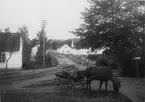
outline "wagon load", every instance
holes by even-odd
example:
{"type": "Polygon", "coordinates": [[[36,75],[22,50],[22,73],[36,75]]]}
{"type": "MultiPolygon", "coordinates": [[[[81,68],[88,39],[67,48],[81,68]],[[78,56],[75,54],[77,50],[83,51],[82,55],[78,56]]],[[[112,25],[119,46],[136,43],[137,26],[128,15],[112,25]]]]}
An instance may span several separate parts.
{"type": "Polygon", "coordinates": [[[77,77],[77,72],[80,70],[73,65],[66,65],[68,66],[64,66],[60,72],[55,73],[55,75],[57,75],[63,77],[63,76],[66,77],[64,76],[73,78],[77,77]]]}
{"type": "Polygon", "coordinates": [[[66,65],[68,66],[64,66],[60,72],[55,73],[56,77],[55,80],[58,84],[63,86],[64,85],[69,85],[74,86],[76,84],[84,84],[85,83],[84,79],[85,73],[85,69],[84,71],[80,70],[78,69],[80,68],[78,68],[73,65],[66,65]]]}

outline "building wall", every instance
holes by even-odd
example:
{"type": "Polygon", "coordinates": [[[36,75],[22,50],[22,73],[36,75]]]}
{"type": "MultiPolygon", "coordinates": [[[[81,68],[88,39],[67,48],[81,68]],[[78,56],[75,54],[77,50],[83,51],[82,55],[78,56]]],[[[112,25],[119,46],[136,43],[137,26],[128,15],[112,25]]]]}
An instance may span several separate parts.
{"type": "Polygon", "coordinates": [[[69,46],[65,44],[65,45],[58,49],[57,50],[58,53],[69,54],[71,54],[71,50],[72,50],[69,46]]]}
{"type": "MultiPolygon", "coordinates": [[[[11,57],[8,62],[8,69],[21,69],[22,67],[22,50],[23,46],[22,42],[22,38],[20,38],[20,47],[19,51],[13,52],[11,57]]],[[[0,69],[6,68],[6,62],[4,63],[0,63],[0,69]]],[[[7,60],[10,54],[9,52],[5,52],[6,56],[6,58],[7,60]]]]}

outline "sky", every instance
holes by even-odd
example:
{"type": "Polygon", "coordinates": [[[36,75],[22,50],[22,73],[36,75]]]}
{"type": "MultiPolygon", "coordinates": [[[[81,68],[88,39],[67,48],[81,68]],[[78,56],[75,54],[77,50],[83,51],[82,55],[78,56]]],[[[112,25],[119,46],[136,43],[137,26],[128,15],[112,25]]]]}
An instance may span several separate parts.
{"type": "Polygon", "coordinates": [[[37,32],[41,30],[42,26],[42,20],[46,20],[46,28],[45,28],[47,35],[48,39],[66,39],[75,37],[74,35],[68,32],[76,28],[78,28],[82,21],[80,12],[83,12],[85,7],[89,6],[87,0],[0,0],[0,10],[1,14],[0,19],[0,28],[4,29],[5,28],[10,27],[11,32],[15,32],[18,31],[18,27],[22,27],[23,25],[27,25],[30,37],[31,38],[37,37],[36,36],[37,32]]]}

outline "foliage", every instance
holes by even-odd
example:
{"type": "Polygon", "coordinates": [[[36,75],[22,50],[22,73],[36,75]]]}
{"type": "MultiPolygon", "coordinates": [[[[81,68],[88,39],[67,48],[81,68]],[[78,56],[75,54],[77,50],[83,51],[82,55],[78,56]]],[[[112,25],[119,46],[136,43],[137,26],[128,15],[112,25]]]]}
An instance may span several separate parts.
{"type": "Polygon", "coordinates": [[[50,56],[46,56],[46,51],[48,47],[47,45],[51,44],[50,43],[47,39],[46,34],[44,30],[44,28],[41,28],[43,29],[39,32],[37,34],[38,43],[40,44],[40,48],[39,46],[38,50],[36,54],[36,58],[35,56],[36,60],[36,63],[40,65],[41,67],[43,64],[43,52],[44,54],[43,50],[44,48],[45,52],[45,66],[51,66],[51,60],[50,56]],[[44,46],[44,42],[45,44],[45,49],[44,46]]]}
{"type": "Polygon", "coordinates": [[[22,62],[23,64],[29,61],[30,60],[31,50],[30,42],[28,29],[25,25],[21,27],[19,27],[18,32],[20,32],[21,36],[22,36],[23,44],[22,57],[23,55],[22,59],[22,62]]]}
{"type": "Polygon", "coordinates": [[[30,39],[30,44],[31,48],[32,48],[38,44],[38,40],[39,39],[35,38],[31,40],[30,39]]]}
{"type": "Polygon", "coordinates": [[[57,42],[54,41],[51,45],[52,49],[57,50],[57,42]]]}
{"type": "Polygon", "coordinates": [[[108,47],[110,48],[110,52],[116,54],[119,59],[120,65],[122,62],[124,53],[135,51],[133,52],[140,51],[144,46],[144,40],[145,36],[144,32],[145,18],[145,11],[140,12],[142,11],[139,10],[140,6],[139,2],[134,1],[108,0],[89,0],[91,5],[88,9],[87,7],[83,13],[82,11],[82,18],[84,21],[80,26],[79,28],[71,32],[76,36],[80,36],[81,40],[78,44],[82,47],[90,47],[94,49],[102,47],[108,47]]]}
{"type": "Polygon", "coordinates": [[[8,29],[6,33],[5,31],[0,33],[0,51],[8,52],[12,52],[20,50],[19,49],[19,43],[20,39],[18,38],[20,38],[20,34],[18,33],[11,33],[10,31],[10,27],[9,30],[8,29]]]}
{"type": "Polygon", "coordinates": [[[4,29],[5,33],[10,33],[11,32],[9,27],[8,27],[4,29]]]}
{"type": "Polygon", "coordinates": [[[31,68],[31,69],[35,67],[31,64],[30,60],[31,54],[31,52],[32,48],[37,45],[38,41],[36,38],[32,39],[32,41],[29,37],[29,34],[28,27],[24,25],[25,26],[19,27],[18,32],[20,32],[21,36],[22,36],[23,44],[22,57],[23,55],[22,59],[23,67],[25,67],[29,69],[30,66],[31,68]]]}
{"type": "Polygon", "coordinates": [[[142,27],[141,23],[145,24],[141,21],[145,20],[144,15],[136,11],[136,9],[138,6],[136,2],[128,2],[124,4],[119,0],[89,0],[93,3],[92,4],[90,7],[90,9],[86,9],[85,12],[82,13],[84,21],[84,22],[79,28],[72,32],[73,33],[76,35],[81,37],[83,41],[84,38],[85,40],[85,45],[88,41],[90,46],[91,47],[96,48],[100,47],[107,46],[111,47],[111,45],[116,45],[113,43],[119,43],[120,39],[121,41],[125,41],[124,43],[128,42],[129,40],[130,44],[136,43],[134,41],[138,39],[138,37],[142,37],[137,35],[137,33],[141,33],[140,35],[144,36],[142,34],[142,32],[137,31],[140,29],[141,31],[142,27]]]}
{"type": "Polygon", "coordinates": [[[10,28],[9,27],[5,29],[5,32],[1,32],[1,36],[0,34],[1,38],[0,40],[2,44],[0,50],[1,52],[2,50],[5,54],[5,52],[10,52],[7,54],[9,54],[8,58],[6,55],[5,58],[6,68],[6,72],[5,72],[7,75],[8,63],[8,62],[11,57],[13,52],[14,52],[15,46],[16,44],[17,46],[17,41],[16,40],[18,39],[13,39],[13,37],[10,31],[10,28]]]}

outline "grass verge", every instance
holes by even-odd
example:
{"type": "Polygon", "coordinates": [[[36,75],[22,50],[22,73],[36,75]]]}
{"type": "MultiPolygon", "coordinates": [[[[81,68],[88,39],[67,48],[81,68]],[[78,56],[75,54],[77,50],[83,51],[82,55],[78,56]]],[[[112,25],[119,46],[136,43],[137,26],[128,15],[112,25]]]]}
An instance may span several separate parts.
{"type": "Polygon", "coordinates": [[[29,92],[21,91],[5,91],[3,92],[2,93],[2,97],[1,95],[2,100],[0,101],[5,102],[132,102],[130,101],[124,100],[124,101],[116,99],[109,97],[99,97],[95,98],[89,97],[80,97],[75,95],[71,93],[66,95],[67,94],[55,92],[53,93],[47,93],[49,92],[45,93],[47,92],[43,93],[42,92],[40,93],[29,92]]]}

